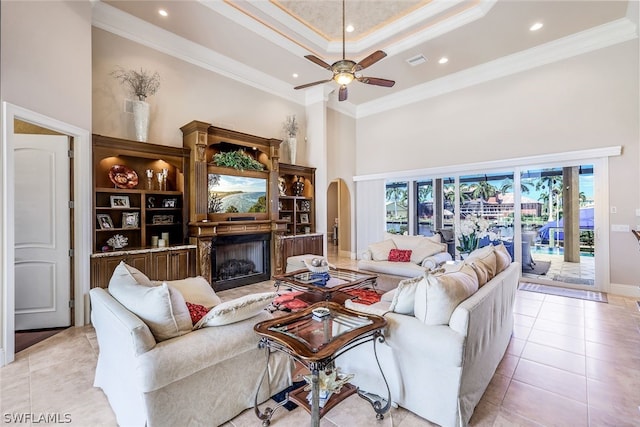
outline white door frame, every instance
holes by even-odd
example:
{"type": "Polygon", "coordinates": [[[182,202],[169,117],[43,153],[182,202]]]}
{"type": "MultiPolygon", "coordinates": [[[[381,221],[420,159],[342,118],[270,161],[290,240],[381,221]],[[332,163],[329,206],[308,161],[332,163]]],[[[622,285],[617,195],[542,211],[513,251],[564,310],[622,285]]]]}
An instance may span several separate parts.
{"type": "Polygon", "coordinates": [[[92,181],[91,140],[91,132],[9,103],[2,102],[2,148],[0,152],[1,172],[0,177],[0,292],[3,317],[0,322],[2,326],[0,348],[0,367],[12,362],[15,358],[14,331],[15,300],[14,245],[15,241],[14,228],[14,173],[13,150],[14,119],[17,119],[59,132],[74,138],[74,155],[72,160],[74,169],[74,180],[73,184],[74,200],[73,226],[74,230],[73,240],[74,254],[73,260],[74,294],[75,305],[74,310],[75,326],[81,326],[88,322],[88,295],[90,279],[91,223],[92,198],[91,185],[92,181]]]}

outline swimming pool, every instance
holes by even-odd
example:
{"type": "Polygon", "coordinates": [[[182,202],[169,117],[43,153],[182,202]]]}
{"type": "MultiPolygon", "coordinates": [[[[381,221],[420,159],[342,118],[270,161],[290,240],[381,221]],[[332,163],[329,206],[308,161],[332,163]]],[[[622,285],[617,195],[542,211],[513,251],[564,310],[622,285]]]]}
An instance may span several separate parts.
{"type": "MultiPolygon", "coordinates": [[[[563,255],[563,248],[561,247],[537,246],[531,248],[531,252],[534,256],[536,254],[547,255],[563,255]]],[[[580,256],[590,257],[594,257],[594,252],[584,252],[580,251],[580,256]]]]}

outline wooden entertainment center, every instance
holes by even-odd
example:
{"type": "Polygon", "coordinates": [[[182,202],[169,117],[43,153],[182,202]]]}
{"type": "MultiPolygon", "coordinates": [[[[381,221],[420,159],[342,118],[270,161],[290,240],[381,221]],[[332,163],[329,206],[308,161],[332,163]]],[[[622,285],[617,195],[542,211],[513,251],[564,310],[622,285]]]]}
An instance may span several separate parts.
{"type": "Polygon", "coordinates": [[[216,127],[204,122],[192,121],[181,128],[183,135],[183,145],[189,152],[188,176],[185,180],[188,184],[188,240],[197,247],[197,274],[207,278],[216,291],[268,279],[273,275],[284,273],[287,257],[306,253],[323,255],[323,235],[315,233],[315,169],[303,166],[279,164],[281,140],[265,138],[216,127]],[[225,269],[233,256],[227,253],[242,245],[249,246],[247,250],[254,258],[250,261],[259,267],[263,260],[257,253],[261,248],[268,253],[261,274],[255,277],[229,279],[217,269],[225,269]],[[262,165],[262,170],[250,170],[219,165],[219,155],[239,151],[253,162],[262,165]],[[231,193],[237,199],[254,192],[260,195],[249,208],[241,207],[240,201],[234,204],[225,203],[231,193]],[[240,184],[253,187],[232,187],[240,184]]]}
{"type": "Polygon", "coordinates": [[[91,257],[92,287],[107,287],[113,271],[121,260],[140,270],[154,280],[171,280],[198,275],[205,277],[217,291],[269,279],[285,272],[287,257],[304,254],[323,255],[323,235],[315,231],[315,168],[279,163],[280,140],[259,137],[216,127],[204,122],[193,121],[182,127],[184,147],[174,147],[97,135],[93,135],[93,201],[94,205],[93,250],[91,257]],[[251,188],[236,188],[231,192],[238,202],[226,207],[224,196],[217,197],[211,185],[216,184],[242,183],[246,186],[261,186],[249,209],[245,208],[240,199],[249,197],[251,188]],[[215,155],[239,150],[263,167],[261,171],[218,166],[215,155]],[[238,258],[237,248],[247,246],[249,261],[239,260],[236,264],[250,265],[251,274],[232,277],[238,268],[232,259],[238,258]],[[119,248],[119,241],[125,239],[127,244],[119,248]]]}

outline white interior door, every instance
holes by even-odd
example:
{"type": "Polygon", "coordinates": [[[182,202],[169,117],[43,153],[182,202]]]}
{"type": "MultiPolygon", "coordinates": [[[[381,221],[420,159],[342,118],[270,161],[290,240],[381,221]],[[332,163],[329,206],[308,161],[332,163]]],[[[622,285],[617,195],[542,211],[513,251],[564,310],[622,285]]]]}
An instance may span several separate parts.
{"type": "Polygon", "coordinates": [[[15,192],[15,330],[23,330],[70,326],[70,316],[70,214],[69,206],[70,194],[70,160],[68,156],[69,143],[67,136],[42,135],[14,135],[15,192]]]}

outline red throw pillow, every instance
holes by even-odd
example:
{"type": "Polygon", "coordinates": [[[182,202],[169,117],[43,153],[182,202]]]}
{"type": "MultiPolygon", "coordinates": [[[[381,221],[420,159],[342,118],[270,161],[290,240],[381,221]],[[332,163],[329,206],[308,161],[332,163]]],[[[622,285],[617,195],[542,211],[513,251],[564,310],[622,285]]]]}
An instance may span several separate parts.
{"type": "Polygon", "coordinates": [[[410,250],[395,249],[391,249],[389,254],[388,261],[401,262],[410,262],[411,258],[412,251],[410,250]]]}
{"type": "Polygon", "coordinates": [[[195,325],[200,319],[206,315],[209,311],[205,306],[197,304],[186,302],[191,318],[193,324],[195,325]]]}

